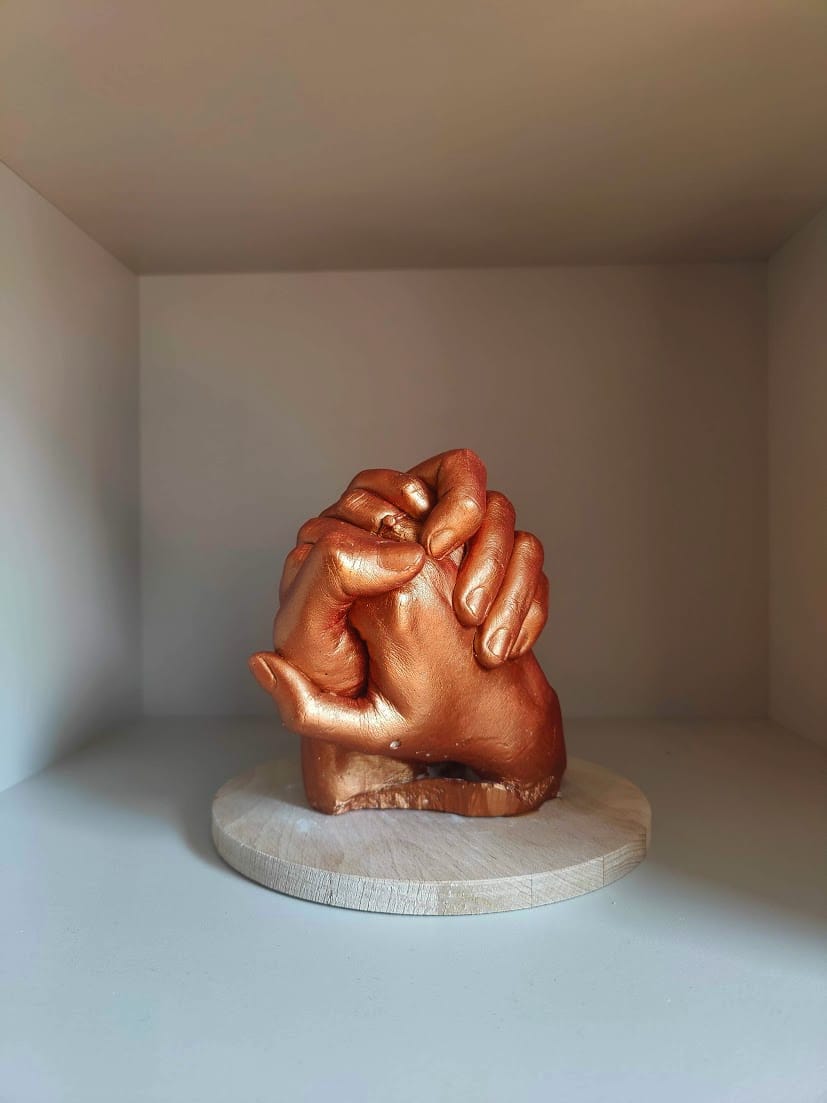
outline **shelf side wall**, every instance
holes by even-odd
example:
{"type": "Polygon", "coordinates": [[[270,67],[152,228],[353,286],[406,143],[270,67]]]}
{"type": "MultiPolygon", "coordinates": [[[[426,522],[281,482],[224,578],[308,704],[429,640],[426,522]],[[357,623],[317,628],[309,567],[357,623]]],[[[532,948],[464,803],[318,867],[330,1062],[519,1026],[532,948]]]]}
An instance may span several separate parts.
{"type": "Polygon", "coordinates": [[[4,454],[0,469],[0,546],[2,550],[2,695],[0,699],[0,790],[25,778],[113,722],[134,715],[139,708],[138,365],[137,278],[12,172],[0,164],[0,312],[0,367],[3,377],[0,429],[4,454]]]}
{"type": "Polygon", "coordinates": [[[804,227],[770,260],[769,272],[770,576],[770,709],[772,718],[800,733],[827,745],[827,208],[804,227]]]}

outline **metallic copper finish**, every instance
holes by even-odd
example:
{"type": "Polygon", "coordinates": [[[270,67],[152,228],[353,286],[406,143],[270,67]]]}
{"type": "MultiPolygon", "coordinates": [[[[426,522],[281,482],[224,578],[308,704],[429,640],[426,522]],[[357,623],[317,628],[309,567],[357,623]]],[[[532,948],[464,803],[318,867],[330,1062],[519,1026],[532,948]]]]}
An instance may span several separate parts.
{"type": "Polygon", "coordinates": [[[542,547],[534,535],[514,530],[514,509],[504,495],[486,491],[484,465],[473,452],[458,449],[427,460],[407,473],[378,469],[356,475],[339,501],[301,527],[296,547],[285,562],[274,629],[274,652],[258,652],[249,662],[255,677],[276,702],[285,725],[302,736],[302,765],[310,805],[329,814],[368,808],[409,808],[481,816],[512,815],[530,811],[557,794],[566,759],[559,704],[531,650],[546,621],[549,583],[542,571],[542,547]]]}

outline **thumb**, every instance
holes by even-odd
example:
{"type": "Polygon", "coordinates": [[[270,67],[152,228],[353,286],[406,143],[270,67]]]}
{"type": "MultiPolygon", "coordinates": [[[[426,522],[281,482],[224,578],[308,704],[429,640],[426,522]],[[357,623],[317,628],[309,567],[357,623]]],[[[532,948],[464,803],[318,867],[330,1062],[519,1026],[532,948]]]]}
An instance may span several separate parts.
{"type": "Polygon", "coordinates": [[[300,735],[325,739],[347,748],[368,753],[385,750],[402,726],[402,717],[384,707],[381,717],[372,698],[352,698],[322,691],[315,683],[280,655],[272,652],[257,652],[249,660],[249,666],[258,683],[275,701],[285,726],[300,735]]]}
{"type": "Polygon", "coordinates": [[[351,605],[358,597],[379,595],[402,586],[421,570],[426,557],[423,547],[415,542],[379,538],[352,525],[326,517],[312,518],[299,530],[299,542],[313,544],[301,573],[303,598],[310,608],[316,606],[327,610],[331,604],[351,605]]]}

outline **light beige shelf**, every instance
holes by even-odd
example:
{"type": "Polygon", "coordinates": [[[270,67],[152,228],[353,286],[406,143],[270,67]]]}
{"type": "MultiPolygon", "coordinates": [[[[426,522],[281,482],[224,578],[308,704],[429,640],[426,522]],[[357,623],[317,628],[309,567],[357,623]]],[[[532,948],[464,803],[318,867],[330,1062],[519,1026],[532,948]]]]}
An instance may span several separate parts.
{"type": "Polygon", "coordinates": [[[425,1079],[433,1099],[570,1098],[580,1103],[719,1100],[815,1103],[825,1084],[822,1046],[827,1000],[824,936],[827,901],[823,855],[827,823],[826,751],[766,724],[569,723],[571,754],[604,764],[638,784],[651,800],[654,827],[649,858],[607,889],[548,907],[496,915],[441,918],[377,915],[323,907],[268,891],[236,874],[219,859],[210,840],[210,799],[226,778],[295,746],[268,721],[147,723],[101,741],[0,796],[0,865],[3,869],[0,1094],[16,1101],[65,1101],[230,1100],[422,1099],[425,1079]]]}

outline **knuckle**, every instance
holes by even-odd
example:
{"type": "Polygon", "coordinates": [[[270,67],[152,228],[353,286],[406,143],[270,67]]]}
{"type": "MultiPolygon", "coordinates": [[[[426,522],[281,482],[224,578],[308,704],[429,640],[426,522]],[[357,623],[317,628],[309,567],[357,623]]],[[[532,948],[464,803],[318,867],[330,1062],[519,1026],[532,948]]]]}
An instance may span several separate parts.
{"type": "Polygon", "coordinates": [[[284,564],[284,570],[291,570],[297,568],[303,562],[307,555],[308,547],[307,543],[302,543],[287,553],[284,564]]]}
{"type": "Polygon", "coordinates": [[[502,584],[504,578],[508,567],[508,557],[502,553],[502,549],[493,549],[488,556],[487,567],[484,584],[488,586],[496,593],[502,584]]]}
{"type": "Polygon", "coordinates": [[[347,490],[340,500],[340,505],[352,512],[359,512],[370,506],[370,496],[368,492],[363,489],[356,488],[347,490]]]}
{"type": "Polygon", "coordinates": [[[338,548],[340,543],[334,536],[332,532],[325,532],[320,537],[315,546],[317,553],[326,557],[332,557],[334,553],[338,548]]]}
{"type": "Polygon", "coordinates": [[[375,478],[376,472],[374,469],[363,469],[355,475],[348,485],[348,490],[370,482],[375,478]]]}
{"type": "Polygon", "coordinates": [[[336,571],[346,568],[348,560],[348,551],[342,540],[332,533],[324,533],[316,544],[317,555],[325,560],[336,571]]]}
{"type": "Polygon", "coordinates": [[[509,594],[504,597],[499,613],[500,615],[498,619],[504,622],[512,624],[522,618],[524,611],[524,604],[519,595],[513,594],[509,594]]]}
{"type": "Polygon", "coordinates": [[[463,493],[457,497],[455,504],[464,514],[476,521],[481,521],[484,511],[482,506],[478,499],[465,493],[463,493]]]}

